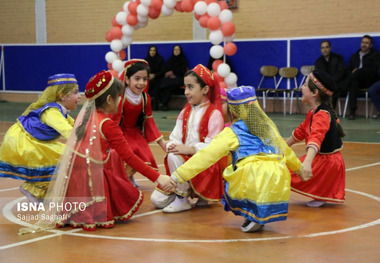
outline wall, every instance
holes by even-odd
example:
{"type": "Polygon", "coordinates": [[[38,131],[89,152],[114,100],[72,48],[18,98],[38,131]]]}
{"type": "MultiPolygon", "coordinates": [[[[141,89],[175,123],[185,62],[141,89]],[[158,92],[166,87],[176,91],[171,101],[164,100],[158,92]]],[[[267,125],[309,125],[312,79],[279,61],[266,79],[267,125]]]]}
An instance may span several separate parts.
{"type": "MultiPolygon", "coordinates": [[[[233,10],[237,39],[254,38],[270,38],[343,34],[348,33],[358,33],[379,32],[380,17],[378,13],[380,9],[380,0],[336,0],[332,1],[324,0],[238,0],[238,9],[233,10]]],[[[63,1],[51,0],[46,0],[47,43],[82,43],[105,42],[105,34],[111,27],[111,20],[122,7],[125,1],[115,0],[67,0],[63,1]]],[[[14,1],[0,0],[0,43],[36,43],[35,33],[34,0],[20,0],[14,1]]],[[[134,41],[159,41],[192,40],[192,14],[175,12],[169,17],[161,16],[155,20],[150,20],[147,27],[137,30],[133,36],[134,41]]]]}

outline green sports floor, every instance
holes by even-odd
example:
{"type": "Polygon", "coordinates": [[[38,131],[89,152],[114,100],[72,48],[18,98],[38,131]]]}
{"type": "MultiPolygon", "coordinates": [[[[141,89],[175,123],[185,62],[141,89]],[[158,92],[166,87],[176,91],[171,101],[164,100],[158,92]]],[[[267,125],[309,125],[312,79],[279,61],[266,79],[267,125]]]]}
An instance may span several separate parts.
{"type": "MultiPolygon", "coordinates": [[[[342,125],[347,135],[343,140],[353,142],[367,142],[380,143],[380,119],[367,119],[363,117],[357,117],[356,120],[340,119],[342,125]]],[[[284,115],[280,113],[269,113],[268,115],[276,124],[282,136],[286,138],[290,136],[291,133],[304,119],[306,115],[302,114],[284,115]]],[[[12,102],[0,101],[0,122],[14,122],[27,107],[30,103],[12,102]]],[[[153,116],[160,131],[165,132],[170,132],[173,128],[175,124],[176,118],[179,114],[179,110],[174,111],[154,111],[153,116]]],[[[71,116],[75,117],[79,110],[70,113],[71,116]]]]}

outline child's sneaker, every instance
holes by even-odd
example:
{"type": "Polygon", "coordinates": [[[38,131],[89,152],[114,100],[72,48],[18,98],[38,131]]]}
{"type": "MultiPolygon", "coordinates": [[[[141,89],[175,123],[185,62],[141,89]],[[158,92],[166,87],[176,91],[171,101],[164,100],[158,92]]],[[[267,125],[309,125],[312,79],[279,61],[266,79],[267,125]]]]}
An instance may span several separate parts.
{"type": "Polygon", "coordinates": [[[177,195],[175,199],[171,204],[170,204],[163,209],[162,211],[166,213],[171,213],[180,212],[184,211],[189,210],[192,208],[190,203],[187,197],[179,198],[177,195]]]}
{"type": "Polygon", "coordinates": [[[247,233],[256,232],[262,230],[262,229],[264,226],[265,225],[261,225],[255,222],[251,221],[247,219],[246,218],[242,226],[241,227],[241,231],[247,233]]]}
{"type": "Polygon", "coordinates": [[[325,201],[313,200],[307,203],[306,204],[307,207],[311,207],[316,208],[323,206],[326,202],[325,201]]]}

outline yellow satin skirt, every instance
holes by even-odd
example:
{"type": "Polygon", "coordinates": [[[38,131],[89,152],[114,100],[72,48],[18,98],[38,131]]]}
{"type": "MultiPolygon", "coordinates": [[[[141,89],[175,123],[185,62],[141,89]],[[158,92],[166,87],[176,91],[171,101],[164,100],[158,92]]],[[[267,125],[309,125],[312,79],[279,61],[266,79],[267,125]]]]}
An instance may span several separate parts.
{"type": "Polygon", "coordinates": [[[245,217],[253,221],[263,224],[286,219],[288,210],[288,205],[290,194],[290,173],[286,165],[284,156],[275,154],[249,156],[238,162],[235,171],[233,165],[228,166],[224,171],[223,176],[226,181],[225,188],[225,194],[223,201],[226,210],[245,217]]]}

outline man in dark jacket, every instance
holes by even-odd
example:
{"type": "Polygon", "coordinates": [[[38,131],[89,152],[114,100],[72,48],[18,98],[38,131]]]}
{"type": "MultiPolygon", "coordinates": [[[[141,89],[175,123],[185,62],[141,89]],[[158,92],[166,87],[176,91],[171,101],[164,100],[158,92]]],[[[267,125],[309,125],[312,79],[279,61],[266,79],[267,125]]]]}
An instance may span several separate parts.
{"type": "Polygon", "coordinates": [[[372,49],[373,41],[372,37],[368,35],[364,35],[361,40],[361,44],[360,49],[351,56],[348,66],[348,72],[347,85],[349,89],[349,102],[350,112],[348,118],[351,120],[355,119],[355,112],[357,108],[357,98],[359,89],[368,89],[378,78],[377,72],[377,68],[379,63],[379,53],[375,50],[372,49]]]}
{"type": "Polygon", "coordinates": [[[329,74],[334,80],[337,86],[337,91],[333,95],[333,109],[335,109],[338,98],[340,94],[345,92],[345,88],[342,82],[345,79],[346,69],[344,62],[344,59],[341,55],[331,52],[331,45],[330,41],[326,40],[322,40],[320,44],[321,53],[322,55],[316,60],[315,64],[315,68],[325,72],[329,74]]]}

